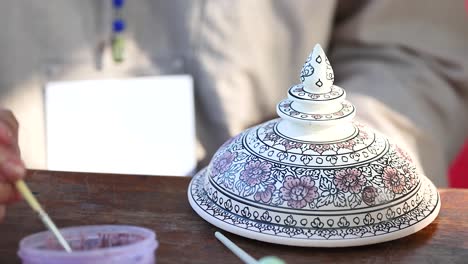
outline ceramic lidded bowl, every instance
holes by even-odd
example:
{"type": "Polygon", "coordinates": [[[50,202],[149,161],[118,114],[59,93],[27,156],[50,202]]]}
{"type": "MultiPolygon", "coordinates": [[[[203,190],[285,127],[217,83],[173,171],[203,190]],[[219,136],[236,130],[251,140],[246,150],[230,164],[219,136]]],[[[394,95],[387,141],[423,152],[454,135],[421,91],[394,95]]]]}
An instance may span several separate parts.
{"type": "Polygon", "coordinates": [[[301,83],[290,88],[288,92],[288,98],[280,102],[277,107],[279,118],[250,128],[223,144],[215,154],[210,164],[194,176],[189,186],[188,195],[191,206],[204,219],[215,226],[241,236],[272,243],[299,246],[324,247],[339,247],[363,245],[387,241],[413,234],[431,223],[436,217],[440,208],[440,199],[437,191],[431,181],[416,169],[411,158],[406,152],[383,136],[367,127],[352,121],[355,114],[355,107],[345,99],[346,93],[342,88],[333,85],[334,77],[333,69],[320,45],[316,45],[303,67],[300,75],[301,83]]]}

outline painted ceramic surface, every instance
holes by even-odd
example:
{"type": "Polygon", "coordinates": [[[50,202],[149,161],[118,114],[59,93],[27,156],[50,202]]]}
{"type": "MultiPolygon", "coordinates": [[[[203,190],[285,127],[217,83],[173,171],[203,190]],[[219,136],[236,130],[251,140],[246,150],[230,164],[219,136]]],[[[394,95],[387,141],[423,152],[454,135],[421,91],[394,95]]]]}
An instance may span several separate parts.
{"type": "Polygon", "coordinates": [[[223,144],[215,154],[209,166],[198,173],[191,182],[188,195],[190,203],[196,212],[207,221],[221,228],[239,235],[268,242],[291,245],[327,247],[372,244],[399,238],[416,232],[434,220],[440,207],[439,196],[433,184],[416,169],[411,158],[407,153],[380,134],[356,122],[349,122],[356,112],[354,106],[345,100],[346,94],[343,89],[333,84],[334,76],[329,62],[320,46],[316,46],[303,67],[300,77],[302,83],[289,88],[288,98],[278,104],[277,111],[282,118],[272,120],[247,130],[223,144]],[[321,133],[320,141],[307,141],[296,139],[293,135],[313,135],[321,133]],[[297,111],[295,107],[300,108],[302,112],[297,111]],[[327,132],[323,133],[324,126],[327,132]]]}
{"type": "Polygon", "coordinates": [[[310,93],[305,90],[304,89],[304,85],[302,84],[298,84],[292,87],[291,87],[289,91],[288,90],[288,95],[293,98],[305,100],[313,100],[319,102],[323,101],[324,102],[341,98],[345,99],[344,98],[346,94],[344,90],[340,87],[334,85],[332,86],[330,91],[329,92],[321,93],[310,93]]]}
{"type": "Polygon", "coordinates": [[[305,62],[301,70],[300,77],[301,82],[304,84],[306,90],[310,92],[319,93],[323,91],[329,91],[334,81],[334,73],[330,63],[326,55],[320,45],[316,45],[313,51],[308,57],[305,62]]]}
{"type": "MultiPolygon", "coordinates": [[[[198,212],[222,221],[227,224],[254,233],[249,237],[269,242],[305,246],[329,246],[322,241],[335,241],[333,246],[342,246],[366,244],[359,241],[365,238],[379,238],[374,243],[388,240],[388,236],[396,232],[404,232],[402,236],[415,232],[414,226],[436,215],[439,207],[439,196],[433,185],[425,177],[418,174],[408,154],[378,134],[368,130],[359,124],[355,124],[355,133],[343,141],[320,143],[296,142],[276,133],[275,128],[280,119],[266,123],[248,130],[224,144],[214,156],[210,166],[198,173],[192,181],[189,196],[194,206],[199,207],[198,212]],[[258,234],[273,236],[269,239],[255,236],[258,234]],[[284,237],[285,241],[275,239],[275,236],[284,237]]],[[[229,231],[242,235],[235,231],[229,231]]]]}
{"type": "Polygon", "coordinates": [[[345,118],[353,114],[355,110],[354,106],[350,103],[346,101],[341,103],[341,107],[338,111],[330,113],[306,113],[298,111],[294,107],[294,101],[290,100],[284,100],[279,104],[278,109],[281,113],[290,117],[306,121],[328,121],[345,118]]]}
{"type": "Polygon", "coordinates": [[[284,211],[280,212],[253,204],[248,204],[233,197],[224,195],[217,189],[210,187],[206,189],[206,182],[207,178],[204,169],[193,178],[189,191],[189,199],[196,212],[206,220],[215,225],[228,231],[251,238],[272,243],[301,246],[330,247],[355,246],[382,242],[406,236],[418,231],[434,220],[440,208],[439,196],[434,186],[425,179],[419,185],[417,191],[404,198],[396,205],[388,204],[380,207],[376,210],[361,212],[333,212],[311,211],[284,211]]]}
{"type": "Polygon", "coordinates": [[[382,137],[366,130],[361,126],[356,125],[356,134],[344,141],[321,143],[297,142],[276,133],[274,129],[279,120],[275,120],[249,130],[223,145],[214,156],[212,161],[206,172],[210,185],[230,195],[250,201],[280,208],[297,209],[325,209],[330,208],[346,210],[383,204],[406,195],[417,188],[420,179],[408,155],[382,137]]]}

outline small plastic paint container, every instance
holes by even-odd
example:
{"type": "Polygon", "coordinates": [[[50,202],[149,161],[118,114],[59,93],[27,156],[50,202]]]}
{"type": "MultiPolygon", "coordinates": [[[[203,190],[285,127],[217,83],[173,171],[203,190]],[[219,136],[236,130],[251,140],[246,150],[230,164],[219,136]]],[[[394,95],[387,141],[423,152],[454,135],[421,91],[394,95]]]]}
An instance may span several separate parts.
{"type": "Polygon", "coordinates": [[[140,227],[120,225],[100,225],[95,226],[82,226],[59,229],[72,248],[73,252],[67,253],[58,243],[49,231],[42,232],[28,236],[21,240],[18,254],[24,264],[87,264],[91,263],[110,264],[151,264],[156,263],[155,251],[158,246],[155,233],[151,230],[140,227]]]}

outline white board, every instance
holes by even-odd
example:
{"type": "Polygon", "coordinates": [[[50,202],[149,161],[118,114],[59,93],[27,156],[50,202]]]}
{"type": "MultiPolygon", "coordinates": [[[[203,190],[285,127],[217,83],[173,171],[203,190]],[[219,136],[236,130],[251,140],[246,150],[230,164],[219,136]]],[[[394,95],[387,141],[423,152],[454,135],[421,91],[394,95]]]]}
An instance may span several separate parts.
{"type": "Polygon", "coordinates": [[[190,175],[194,170],[196,165],[195,146],[196,148],[193,85],[191,75],[175,75],[113,80],[88,80],[65,82],[51,82],[46,85],[45,90],[47,150],[47,165],[49,170],[158,175],[190,175]]]}

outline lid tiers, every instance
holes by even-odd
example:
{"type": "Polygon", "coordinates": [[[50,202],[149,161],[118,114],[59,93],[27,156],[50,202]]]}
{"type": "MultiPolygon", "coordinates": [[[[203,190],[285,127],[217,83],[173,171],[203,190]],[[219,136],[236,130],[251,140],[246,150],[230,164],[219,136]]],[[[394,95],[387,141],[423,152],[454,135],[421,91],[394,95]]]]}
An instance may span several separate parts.
{"type": "Polygon", "coordinates": [[[302,83],[292,86],[288,92],[288,98],[280,102],[277,106],[277,114],[284,119],[278,126],[279,131],[285,135],[303,140],[316,141],[328,140],[331,135],[335,138],[345,138],[354,132],[351,121],[355,114],[355,107],[349,102],[345,100],[346,96],[346,92],[340,87],[333,85],[334,79],[333,70],[326,55],[318,43],[307,59],[301,71],[300,78],[302,83]]]}

